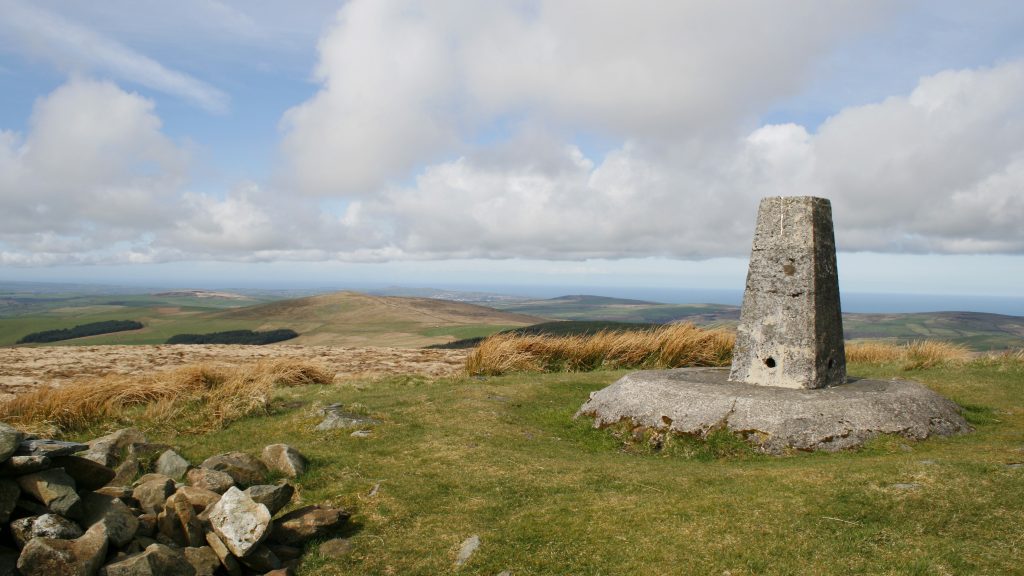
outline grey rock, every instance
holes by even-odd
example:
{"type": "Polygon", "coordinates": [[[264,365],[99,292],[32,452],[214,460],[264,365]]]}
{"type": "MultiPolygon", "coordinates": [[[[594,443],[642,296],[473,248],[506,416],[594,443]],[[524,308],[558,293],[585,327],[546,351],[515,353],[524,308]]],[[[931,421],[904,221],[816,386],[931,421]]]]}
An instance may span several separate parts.
{"type": "Polygon", "coordinates": [[[162,481],[160,482],[169,481],[174,482],[174,479],[167,475],[153,472],[145,474],[139,478],[135,483],[136,486],[149,482],[154,481],[162,481]]]}
{"type": "Polygon", "coordinates": [[[846,377],[844,344],[834,238],[830,203],[827,199],[812,197],[772,197],[761,199],[729,380],[751,384],[792,388],[819,388],[844,383],[846,377]]]}
{"type": "Polygon", "coordinates": [[[891,488],[898,490],[915,490],[920,489],[921,485],[917,483],[896,483],[891,485],[891,488]]]}
{"type": "Polygon", "coordinates": [[[354,438],[368,438],[372,437],[373,433],[371,430],[358,430],[353,432],[349,435],[354,438]]]}
{"type": "Polygon", "coordinates": [[[291,484],[284,483],[273,485],[257,485],[247,488],[244,493],[257,502],[266,506],[272,516],[282,509],[290,502],[295,490],[291,484]]]}
{"type": "Polygon", "coordinates": [[[685,368],[672,370],[636,372],[625,376],[613,384],[592,394],[575,416],[593,416],[595,428],[624,421],[657,430],[703,437],[712,431],[724,428],[741,435],[760,450],[769,453],[781,453],[788,449],[833,451],[861,446],[868,439],[881,434],[897,434],[909,439],[919,440],[934,435],[960,434],[972,430],[960,414],[957,405],[915,382],[858,380],[839,386],[814,390],[760,386],[727,381],[725,369],[685,368]]]}
{"type": "Polygon", "coordinates": [[[38,455],[36,456],[12,456],[0,465],[0,476],[18,476],[38,472],[53,467],[49,457],[44,455],[38,455]]]}
{"type": "Polygon", "coordinates": [[[280,544],[301,546],[310,539],[329,536],[340,529],[350,517],[349,513],[342,509],[311,505],[290,512],[279,517],[274,523],[272,535],[272,540],[280,544]]]}
{"type": "Polygon", "coordinates": [[[498,576],[511,576],[514,574],[509,570],[504,570],[497,575],[498,576]]]}
{"type": "Polygon", "coordinates": [[[170,449],[163,452],[156,461],[155,472],[161,474],[168,476],[176,480],[182,479],[190,467],[190,463],[176,452],[170,449]]]}
{"type": "Polygon", "coordinates": [[[480,539],[478,535],[473,535],[462,542],[455,563],[456,566],[460,566],[466,563],[472,555],[480,546],[480,539]]]}
{"type": "Polygon", "coordinates": [[[93,492],[82,494],[82,517],[83,525],[90,527],[96,524],[103,524],[111,544],[119,548],[124,547],[134,539],[139,529],[139,519],[127,505],[120,499],[99,493],[93,492]]]}
{"type": "Polygon", "coordinates": [[[187,473],[187,480],[192,486],[209,490],[218,494],[222,494],[235,484],[234,478],[225,472],[200,467],[191,469],[187,473]]]}
{"type": "Polygon", "coordinates": [[[115,476],[108,484],[118,486],[127,486],[133,484],[136,479],[139,475],[141,471],[141,464],[135,457],[129,457],[119,464],[115,470],[115,476]]]}
{"type": "Polygon", "coordinates": [[[73,455],[50,457],[54,467],[63,468],[65,472],[75,480],[77,490],[95,490],[105,485],[115,478],[115,470],[85,458],[73,455]]]}
{"type": "Polygon", "coordinates": [[[0,524],[7,523],[10,518],[11,514],[16,506],[21,493],[21,490],[16,481],[6,478],[0,478],[0,524]]]}
{"type": "Polygon", "coordinates": [[[264,447],[261,455],[261,460],[270,471],[277,472],[291,478],[294,478],[304,473],[308,465],[307,459],[296,449],[286,444],[275,444],[264,447]]]}
{"type": "Polygon", "coordinates": [[[182,552],[158,543],[154,543],[145,548],[144,552],[129,557],[108,565],[102,571],[102,576],[195,576],[196,572],[194,568],[187,560],[182,552]]]}
{"type": "Polygon", "coordinates": [[[221,562],[210,546],[206,545],[199,547],[187,547],[182,550],[185,558],[193,568],[196,576],[214,576],[221,566],[221,562]]]}
{"type": "Polygon", "coordinates": [[[75,481],[61,468],[53,468],[40,472],[18,477],[17,482],[22,490],[33,497],[54,512],[70,518],[77,518],[80,506],[80,499],[76,491],[75,481]]]}
{"type": "Polygon", "coordinates": [[[221,539],[214,532],[206,532],[206,539],[210,547],[218,558],[221,564],[230,576],[241,576],[242,572],[241,566],[237,559],[230,551],[221,539]]]}
{"type": "Polygon", "coordinates": [[[239,559],[242,564],[251,569],[259,573],[264,573],[281,568],[282,564],[279,558],[266,546],[261,545],[256,547],[245,556],[239,559]]]}
{"type": "Polygon", "coordinates": [[[146,443],[146,437],[142,432],[134,428],[127,428],[118,430],[110,434],[93,440],[88,443],[89,448],[82,456],[108,467],[116,467],[121,463],[130,445],[134,443],[146,443]]]}
{"type": "Polygon", "coordinates": [[[24,438],[24,434],[20,431],[4,423],[0,422],[0,461],[4,461],[10,457],[16,452],[24,438]]]}
{"type": "Polygon", "coordinates": [[[322,431],[338,429],[348,429],[376,425],[382,423],[378,420],[365,416],[344,411],[341,404],[333,404],[323,408],[324,420],[315,427],[315,430],[322,431]]]}
{"type": "Polygon", "coordinates": [[[74,522],[56,514],[49,513],[38,516],[31,516],[15,520],[10,526],[12,536],[19,547],[23,547],[34,538],[46,538],[68,540],[73,540],[83,535],[83,529],[74,522]]]}
{"type": "MultiPolygon", "coordinates": [[[[158,514],[152,513],[144,513],[137,516],[139,524],[136,534],[136,541],[140,538],[152,538],[156,536],[156,533],[158,521],[158,514]]],[[[147,544],[140,549],[140,551],[149,545],[147,544]]]]}
{"type": "Polygon", "coordinates": [[[146,442],[142,443],[133,443],[128,445],[128,457],[134,458],[138,460],[143,471],[154,469],[159,456],[168,450],[173,449],[169,445],[161,443],[151,443],[146,442]]]}
{"type": "Polygon", "coordinates": [[[1024,468],[1024,463],[1009,463],[1011,464],[1006,464],[1007,469],[1019,469],[1024,468]]]}
{"type": "Polygon", "coordinates": [[[44,505],[33,499],[22,497],[18,499],[16,506],[16,510],[11,516],[20,516],[18,510],[26,512],[30,515],[40,515],[53,512],[44,505]]]}
{"type": "Polygon", "coordinates": [[[266,546],[272,551],[283,561],[296,560],[302,557],[303,549],[299,547],[270,543],[266,546]]]}
{"type": "Polygon", "coordinates": [[[94,490],[95,493],[100,494],[114,498],[118,498],[127,504],[130,504],[129,500],[133,500],[133,488],[126,485],[121,486],[109,485],[94,490]]]}
{"type": "Polygon", "coordinates": [[[347,538],[332,538],[322,542],[318,547],[318,551],[321,556],[330,559],[341,559],[349,555],[353,547],[351,540],[347,538]]]}
{"type": "Polygon", "coordinates": [[[143,511],[155,514],[161,511],[166,500],[175,490],[175,484],[173,480],[166,478],[164,479],[154,479],[140,483],[133,491],[133,496],[139,503],[143,511]]]}
{"type": "Polygon", "coordinates": [[[202,528],[191,503],[184,494],[177,492],[166,500],[163,511],[159,513],[157,525],[158,531],[180,547],[190,546],[195,547],[202,546],[205,540],[202,528]]]}
{"type": "Polygon", "coordinates": [[[245,486],[263,483],[267,474],[267,468],[259,459],[242,452],[231,452],[213,456],[204,460],[200,467],[202,468],[224,472],[231,476],[236,485],[245,486]]]}
{"type": "Polygon", "coordinates": [[[17,562],[19,555],[19,551],[4,546],[0,546],[0,576],[18,576],[17,567],[17,562]]]}
{"type": "Polygon", "coordinates": [[[88,530],[84,535],[74,540],[65,540],[46,538],[35,538],[28,542],[21,552],[17,564],[18,570],[25,576],[93,576],[104,562],[107,550],[107,539],[103,525],[96,525],[88,530]]]}
{"type": "Polygon", "coordinates": [[[271,516],[266,506],[255,502],[235,486],[224,493],[220,500],[209,509],[209,519],[211,527],[227,548],[237,557],[244,557],[260,544],[270,534],[271,516]]]}
{"type": "Polygon", "coordinates": [[[74,442],[68,442],[56,440],[32,438],[23,440],[19,445],[16,451],[16,455],[43,456],[54,457],[74,454],[83,451],[88,450],[88,445],[74,442]]]}

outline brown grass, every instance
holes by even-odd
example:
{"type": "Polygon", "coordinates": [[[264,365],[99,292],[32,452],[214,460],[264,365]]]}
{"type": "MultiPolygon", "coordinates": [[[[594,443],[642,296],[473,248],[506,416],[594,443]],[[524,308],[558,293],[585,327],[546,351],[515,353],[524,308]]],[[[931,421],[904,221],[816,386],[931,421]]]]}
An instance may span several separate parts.
{"type": "Polygon", "coordinates": [[[625,332],[603,332],[590,336],[550,336],[499,334],[484,340],[467,360],[466,369],[471,375],[496,375],[513,372],[532,372],[585,371],[601,369],[640,368],[670,368],[688,366],[724,366],[730,364],[735,335],[725,329],[702,329],[690,324],[672,324],[649,331],[625,332]]]}
{"type": "Polygon", "coordinates": [[[106,421],[143,420],[154,426],[173,423],[178,430],[203,431],[215,429],[241,417],[265,411],[269,403],[271,391],[275,386],[293,386],[317,383],[330,383],[335,373],[318,364],[284,359],[274,359],[249,365],[228,367],[206,364],[186,366],[170,371],[152,373],[138,376],[112,375],[72,383],[59,387],[44,387],[16,397],[0,405],[0,420],[25,429],[56,434],[89,428],[106,421]]]}
{"type": "Polygon", "coordinates": [[[928,368],[939,365],[964,363],[972,359],[972,353],[967,347],[957,344],[939,341],[926,340],[913,342],[903,345],[872,341],[845,343],[847,362],[859,362],[879,364],[884,363],[902,363],[903,369],[908,370],[928,368]]]}

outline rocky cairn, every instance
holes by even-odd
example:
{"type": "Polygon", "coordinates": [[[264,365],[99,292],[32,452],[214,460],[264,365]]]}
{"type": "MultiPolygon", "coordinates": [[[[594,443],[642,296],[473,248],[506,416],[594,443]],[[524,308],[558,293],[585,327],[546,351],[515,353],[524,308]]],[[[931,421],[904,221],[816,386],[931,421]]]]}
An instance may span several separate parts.
{"type": "Polygon", "coordinates": [[[220,453],[194,466],[169,446],[150,443],[140,431],[126,428],[84,444],[34,438],[0,422],[0,560],[0,575],[51,576],[201,576],[292,575],[307,541],[332,536],[345,526],[350,514],[343,509],[326,506],[307,506],[280,514],[290,503],[296,489],[286,480],[267,485],[266,478],[271,472],[292,479],[302,474],[309,464],[297,450],[284,444],[268,445],[258,458],[242,452],[220,453]]]}

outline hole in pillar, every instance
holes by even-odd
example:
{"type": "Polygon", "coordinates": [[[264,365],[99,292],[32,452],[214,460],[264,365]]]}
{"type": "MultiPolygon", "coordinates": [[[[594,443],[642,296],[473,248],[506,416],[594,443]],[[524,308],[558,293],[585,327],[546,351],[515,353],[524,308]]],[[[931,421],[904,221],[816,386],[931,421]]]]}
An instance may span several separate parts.
{"type": "Polygon", "coordinates": [[[764,364],[769,368],[773,368],[776,367],[776,362],[774,358],[773,357],[769,357],[764,360],[764,364]]]}
{"type": "Polygon", "coordinates": [[[787,263],[783,265],[783,271],[786,276],[791,276],[795,274],[796,269],[794,265],[795,259],[789,258],[787,263]]]}
{"type": "Polygon", "coordinates": [[[663,424],[669,427],[672,425],[673,420],[667,416],[662,415],[661,419],[663,423],[663,424]]]}
{"type": "Polygon", "coordinates": [[[834,358],[829,358],[828,363],[828,369],[831,370],[835,368],[836,363],[834,358]]]}

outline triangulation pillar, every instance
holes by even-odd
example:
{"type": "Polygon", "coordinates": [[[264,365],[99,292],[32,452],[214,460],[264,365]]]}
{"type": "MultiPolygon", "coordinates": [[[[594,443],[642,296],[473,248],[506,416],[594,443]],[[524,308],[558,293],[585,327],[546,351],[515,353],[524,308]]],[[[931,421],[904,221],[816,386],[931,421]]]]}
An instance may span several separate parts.
{"type": "Polygon", "coordinates": [[[830,200],[814,197],[771,197],[761,199],[729,380],[753,384],[791,388],[819,388],[844,383],[846,378],[845,354],[830,200]]]}

